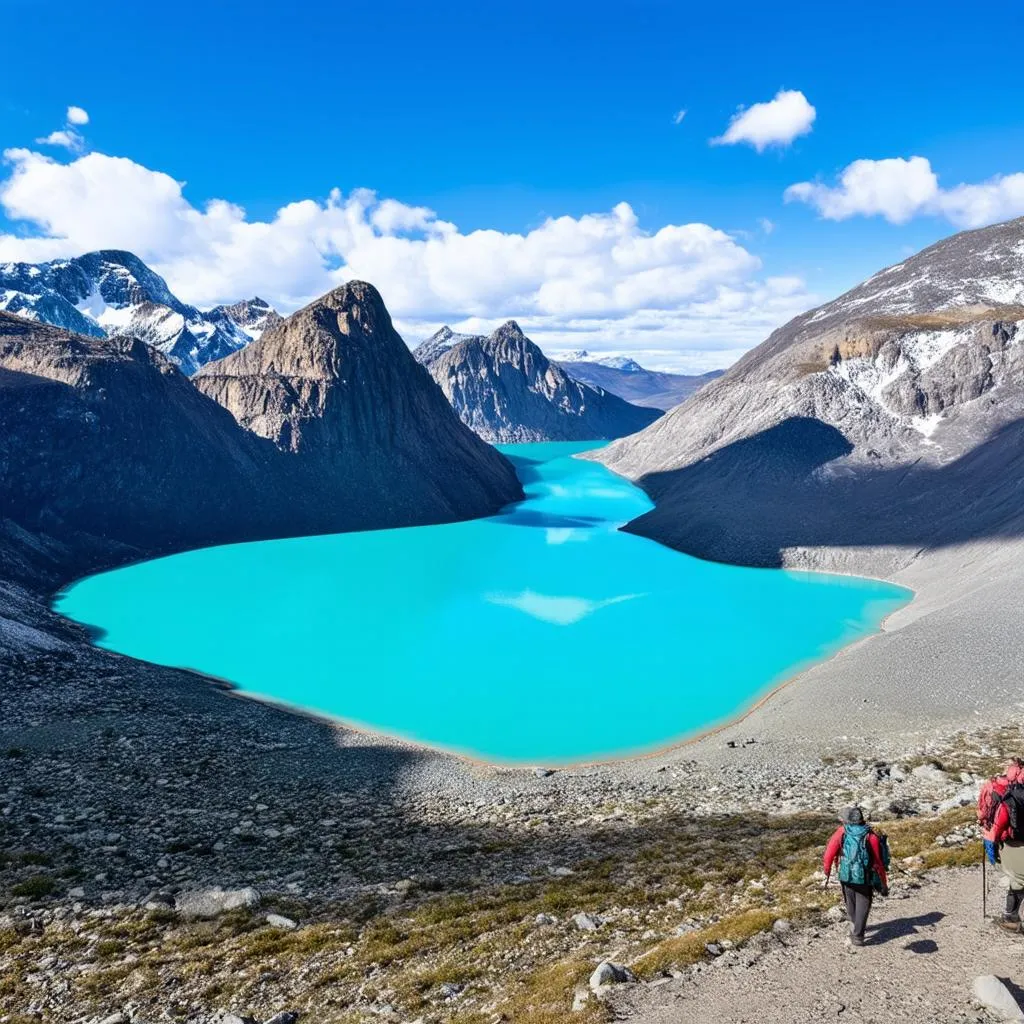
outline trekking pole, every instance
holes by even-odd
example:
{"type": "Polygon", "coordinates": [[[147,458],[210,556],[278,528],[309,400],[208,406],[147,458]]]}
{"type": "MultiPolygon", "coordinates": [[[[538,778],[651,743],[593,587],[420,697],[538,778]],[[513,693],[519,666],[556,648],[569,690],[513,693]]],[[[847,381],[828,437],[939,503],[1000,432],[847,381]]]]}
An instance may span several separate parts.
{"type": "Polygon", "coordinates": [[[983,842],[982,851],[982,902],[983,920],[987,919],[987,862],[988,858],[987,853],[983,842]]]}

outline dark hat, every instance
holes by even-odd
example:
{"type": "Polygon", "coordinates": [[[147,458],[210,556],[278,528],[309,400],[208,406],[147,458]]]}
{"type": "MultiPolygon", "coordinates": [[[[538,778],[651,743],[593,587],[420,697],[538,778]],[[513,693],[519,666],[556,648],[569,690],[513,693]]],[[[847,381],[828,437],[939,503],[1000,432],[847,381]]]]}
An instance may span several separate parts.
{"type": "Polygon", "coordinates": [[[862,825],[866,823],[862,809],[857,806],[846,809],[843,815],[843,823],[850,825],[862,825]]]}

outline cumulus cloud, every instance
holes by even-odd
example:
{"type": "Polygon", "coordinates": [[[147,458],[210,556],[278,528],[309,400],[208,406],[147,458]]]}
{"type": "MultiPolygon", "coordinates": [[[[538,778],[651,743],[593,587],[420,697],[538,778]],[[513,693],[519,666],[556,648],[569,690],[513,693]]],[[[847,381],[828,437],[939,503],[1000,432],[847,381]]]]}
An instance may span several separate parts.
{"type": "Polygon", "coordinates": [[[681,124],[685,118],[687,114],[687,109],[680,109],[675,115],[673,119],[673,124],[677,125],[681,124]]]}
{"type": "Polygon", "coordinates": [[[796,137],[809,133],[816,117],[816,111],[800,90],[780,90],[771,101],[757,103],[746,109],[741,108],[732,118],[727,129],[722,135],[711,140],[711,145],[733,145],[741,143],[752,145],[759,153],[771,146],[788,146],[796,137]]]}
{"type": "Polygon", "coordinates": [[[1024,173],[997,176],[983,183],[958,185],[950,189],[942,188],[929,160],[919,155],[909,159],[893,158],[878,160],[863,159],[853,162],[842,171],[836,185],[831,186],[818,182],[800,182],[789,187],[785,193],[785,200],[805,202],[815,208],[824,219],[844,220],[854,216],[882,216],[891,223],[901,224],[918,215],[941,215],[958,227],[977,227],[1024,214],[1024,173]]]}
{"type": "Polygon", "coordinates": [[[101,248],[124,248],[136,253],[165,277],[174,291],[190,302],[205,306],[259,293],[286,312],[348,279],[361,278],[377,284],[406,339],[415,342],[443,323],[493,325],[514,316],[541,342],[574,338],[590,348],[664,353],[657,363],[703,369],[729,362],[733,354],[760,341],[767,331],[812,303],[799,280],[763,278],[759,259],[727,233],[703,223],[669,224],[647,231],[627,203],[578,217],[554,217],[523,233],[485,229],[465,232],[427,207],[411,205],[362,189],[288,203],[267,220],[250,219],[240,206],[219,198],[196,207],[185,195],[183,183],[131,160],[94,152],[63,162],[26,148],[5,151],[6,175],[0,174],[0,207],[11,221],[23,222],[18,233],[0,234],[0,260],[40,261],[101,248]]]}
{"type": "Polygon", "coordinates": [[[68,124],[79,126],[85,125],[89,123],[89,115],[83,108],[79,106],[72,105],[67,108],[66,115],[66,120],[68,124]]]}

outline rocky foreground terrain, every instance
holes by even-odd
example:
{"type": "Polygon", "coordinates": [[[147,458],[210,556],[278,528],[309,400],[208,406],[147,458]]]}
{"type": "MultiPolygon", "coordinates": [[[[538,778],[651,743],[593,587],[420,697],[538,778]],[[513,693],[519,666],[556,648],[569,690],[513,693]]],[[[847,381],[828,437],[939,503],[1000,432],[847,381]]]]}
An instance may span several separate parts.
{"type": "Polygon", "coordinates": [[[413,354],[427,368],[462,421],[483,439],[495,443],[613,439],[639,430],[656,420],[661,411],[633,405],[612,393],[570,377],[558,364],[550,362],[537,345],[528,339],[514,321],[507,322],[488,337],[458,335],[446,327],[418,347],[413,354]]]}
{"type": "MultiPolygon", "coordinates": [[[[491,1022],[602,1021],[615,1012],[655,1013],[663,994],[680,1011],[725,969],[742,972],[780,945],[802,944],[815,928],[838,950],[836,891],[823,892],[817,859],[841,807],[858,800],[889,831],[896,861],[894,892],[912,893],[940,866],[976,863],[980,853],[971,807],[979,779],[1024,743],[1019,729],[979,729],[969,734],[929,730],[893,738],[897,760],[848,735],[799,750],[751,720],[693,746],[614,765],[568,768],[494,768],[385,741],[248,700],[193,674],[156,668],[83,646],[80,633],[39,610],[16,644],[9,642],[0,671],[0,1022],[292,1021],[491,1022]]],[[[973,1022],[967,978],[958,1004],[927,1019],[973,1022]]],[[[915,914],[934,910],[922,889],[915,914]]],[[[915,977],[901,978],[900,992],[915,991],[915,977]]],[[[902,1020],[901,1011],[866,1019],[902,1020]]]]}

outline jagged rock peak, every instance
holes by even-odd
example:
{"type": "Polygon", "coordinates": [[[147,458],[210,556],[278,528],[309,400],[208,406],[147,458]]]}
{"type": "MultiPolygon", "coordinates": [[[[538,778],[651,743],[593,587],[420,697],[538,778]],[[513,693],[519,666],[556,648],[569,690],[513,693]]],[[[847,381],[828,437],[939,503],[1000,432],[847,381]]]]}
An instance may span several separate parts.
{"type": "Polygon", "coordinates": [[[339,286],[272,327],[248,347],[202,369],[195,377],[196,386],[230,411],[240,425],[275,444],[279,450],[299,455],[304,487],[322,490],[325,506],[358,504],[368,522],[381,526],[482,514],[518,498],[522,493],[511,464],[461,424],[422,366],[418,365],[394,327],[379,291],[367,282],[353,281],[339,286]],[[415,508],[415,516],[400,507],[415,508]],[[393,507],[380,507],[383,499],[393,507]]]}
{"type": "Polygon", "coordinates": [[[533,344],[524,334],[517,321],[513,320],[508,320],[494,331],[491,336],[495,341],[520,342],[526,342],[533,344]]]}
{"type": "Polygon", "coordinates": [[[496,329],[489,337],[469,336],[445,350],[424,359],[423,346],[416,351],[463,422],[483,438],[496,444],[556,440],[583,440],[620,437],[646,426],[659,415],[656,411],[633,406],[614,395],[571,379],[558,365],[550,362],[539,347],[524,335],[517,322],[510,320],[496,329]]]}

